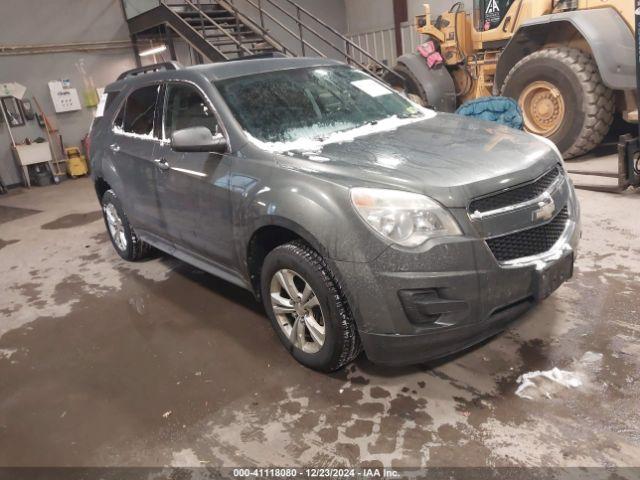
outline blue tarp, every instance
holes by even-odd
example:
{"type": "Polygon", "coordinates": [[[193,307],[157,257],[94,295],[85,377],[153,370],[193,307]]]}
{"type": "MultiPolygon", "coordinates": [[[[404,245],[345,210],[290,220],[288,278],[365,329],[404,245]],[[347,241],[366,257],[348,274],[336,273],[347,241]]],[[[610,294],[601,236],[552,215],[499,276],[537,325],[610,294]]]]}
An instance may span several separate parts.
{"type": "Polygon", "coordinates": [[[484,97],[467,102],[457,109],[456,113],[460,115],[491,121],[503,124],[516,129],[523,129],[523,119],[522,112],[516,101],[510,98],[504,97],[484,97]]]}

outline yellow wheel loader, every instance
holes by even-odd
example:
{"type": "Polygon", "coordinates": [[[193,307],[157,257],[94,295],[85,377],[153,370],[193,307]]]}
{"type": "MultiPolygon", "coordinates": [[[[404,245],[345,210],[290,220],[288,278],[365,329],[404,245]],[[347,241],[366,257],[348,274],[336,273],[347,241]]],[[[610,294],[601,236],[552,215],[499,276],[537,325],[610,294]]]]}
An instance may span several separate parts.
{"type": "Polygon", "coordinates": [[[601,142],[611,126],[614,114],[618,113],[628,122],[638,122],[634,35],[634,0],[473,0],[473,13],[465,11],[463,2],[454,3],[449,11],[433,19],[426,3],[424,15],[416,19],[425,42],[432,39],[443,60],[443,64],[430,67],[419,53],[400,56],[394,70],[404,78],[407,93],[419,96],[424,104],[443,111],[453,111],[465,101],[489,95],[502,95],[516,99],[523,112],[525,129],[553,140],[566,159],[587,153],[601,142]]]}

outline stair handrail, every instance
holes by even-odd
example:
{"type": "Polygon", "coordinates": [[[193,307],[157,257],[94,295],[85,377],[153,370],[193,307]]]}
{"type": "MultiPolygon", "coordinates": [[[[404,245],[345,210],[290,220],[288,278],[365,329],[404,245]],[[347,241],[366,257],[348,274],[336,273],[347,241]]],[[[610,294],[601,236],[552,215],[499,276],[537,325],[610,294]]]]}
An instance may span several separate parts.
{"type": "MultiPolygon", "coordinates": [[[[235,43],[238,48],[244,50],[247,54],[252,55],[253,53],[240,42],[229,33],[226,30],[226,29],[219,24],[208,15],[201,9],[189,0],[182,0],[190,6],[203,17],[205,18],[219,30],[231,40],[235,43]]],[[[207,40],[206,36],[202,33],[199,33],[205,41],[207,40]]],[[[164,4],[167,0],[160,0],[164,4]]],[[[166,6],[169,8],[167,4],[166,6]]]]}
{"type": "MultiPolygon", "coordinates": [[[[292,33],[293,36],[301,42],[303,56],[305,55],[304,48],[305,45],[309,45],[308,42],[304,41],[302,37],[302,31],[305,29],[314,35],[324,43],[329,46],[347,59],[348,63],[352,62],[364,70],[368,69],[360,63],[347,52],[342,50],[331,42],[322,37],[317,31],[303,23],[299,18],[295,17],[289,12],[284,9],[271,0],[263,0],[272,5],[297,23],[301,33],[298,35],[292,33]]],[[[314,46],[313,51],[319,52],[314,46]]],[[[246,0],[248,3],[252,3],[251,0],[246,0]]],[[[327,56],[321,53],[323,57],[327,56]]],[[[339,33],[338,36],[342,36],[339,33]]]]}
{"type": "MultiPolygon", "coordinates": [[[[330,31],[344,41],[346,46],[350,46],[354,48],[385,71],[394,75],[398,75],[396,72],[363,49],[333,27],[315,16],[309,11],[292,0],[283,0],[295,8],[300,12],[302,12],[317,23],[318,23],[323,27],[330,31]]],[[[347,48],[345,55],[355,60],[349,53],[347,48]]],[[[302,26],[306,27],[309,31],[313,31],[303,23],[302,26]]],[[[273,5],[273,0],[266,0],[273,5]]],[[[294,17],[297,22],[300,23],[302,22],[294,17]]],[[[327,43],[332,44],[326,40],[322,39],[327,43]]]]}
{"type": "MultiPolygon", "coordinates": [[[[366,66],[357,61],[349,52],[349,47],[351,47],[386,72],[395,76],[404,81],[404,79],[392,69],[378,60],[370,54],[327,23],[317,18],[309,11],[292,0],[283,0],[296,9],[298,17],[296,17],[272,0],[259,0],[260,2],[265,1],[274,7],[296,23],[300,30],[300,34],[297,35],[273,18],[261,5],[257,5],[251,0],[244,0],[260,12],[262,12],[283,28],[290,34],[300,41],[303,48],[303,56],[304,54],[304,45],[308,46],[325,58],[326,55],[319,53],[316,48],[312,46],[302,39],[302,33],[304,28],[347,59],[348,63],[352,63],[365,70],[369,70],[366,66]],[[305,14],[305,15],[331,32],[344,42],[346,49],[344,51],[325,38],[318,32],[304,23],[299,16],[300,12],[305,14]]],[[[217,0],[220,2],[227,0],[217,0]]]]}
{"type": "MultiPolygon", "coordinates": [[[[264,40],[276,50],[280,50],[284,53],[288,53],[293,54],[293,52],[288,48],[271,36],[267,30],[259,25],[250,18],[245,15],[232,3],[230,3],[225,0],[215,0],[215,3],[207,3],[203,5],[214,5],[219,4],[226,10],[231,13],[231,12],[247,26],[256,33],[260,35],[264,40]]],[[[224,31],[222,32],[233,40],[233,39],[228,32],[224,31]]],[[[217,25],[222,31],[224,27],[217,25]]],[[[198,0],[198,6],[202,5],[199,0],[198,0]]],[[[253,52],[249,51],[249,55],[253,55],[253,52]]],[[[202,13],[209,18],[203,11],[202,13]]],[[[199,8],[197,9],[201,11],[203,9],[199,8]]],[[[167,0],[160,0],[164,2],[167,0]]],[[[246,48],[243,50],[247,51],[246,48]]]]}
{"type": "MultiPolygon", "coordinates": [[[[261,17],[265,16],[272,20],[277,25],[294,37],[304,42],[304,45],[308,47],[321,57],[326,57],[326,55],[309,43],[301,39],[285,25],[267,11],[262,9],[262,7],[249,0],[245,0],[245,2],[250,4],[259,11],[261,17]]],[[[264,36],[268,36],[273,39],[273,37],[268,34],[268,30],[261,26],[256,24],[252,19],[241,13],[237,7],[226,0],[216,0],[216,2],[224,7],[233,11],[237,16],[242,18],[243,23],[248,24],[248,26],[253,27],[264,36]]],[[[280,42],[274,39],[274,41],[278,47],[282,49],[284,53],[289,53],[295,56],[293,51],[288,48],[280,42]]]]}
{"type": "MultiPolygon", "coordinates": [[[[269,43],[275,48],[281,50],[284,54],[289,53],[293,55],[293,51],[292,51],[276,39],[262,26],[257,24],[254,20],[242,13],[233,3],[226,0],[215,0],[216,3],[221,5],[228,11],[232,11],[245,24],[256,33],[259,33],[269,43]]],[[[277,20],[271,16],[268,17],[277,23],[277,20]]],[[[261,17],[262,19],[262,12],[260,12],[261,17]]]]}

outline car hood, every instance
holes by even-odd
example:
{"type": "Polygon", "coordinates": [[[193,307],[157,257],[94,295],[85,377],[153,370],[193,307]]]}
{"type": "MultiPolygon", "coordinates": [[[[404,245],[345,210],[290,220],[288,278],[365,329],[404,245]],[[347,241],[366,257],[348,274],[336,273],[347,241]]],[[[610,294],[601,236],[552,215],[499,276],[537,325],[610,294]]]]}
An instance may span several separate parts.
{"type": "Polygon", "coordinates": [[[469,119],[458,115],[439,113],[431,118],[395,128],[391,130],[362,136],[340,143],[330,143],[313,152],[288,152],[280,157],[287,167],[329,176],[349,186],[371,186],[402,189],[423,193],[450,207],[465,207],[471,199],[531,180],[541,175],[561,160],[552,148],[544,141],[532,135],[494,123],[469,119]]]}

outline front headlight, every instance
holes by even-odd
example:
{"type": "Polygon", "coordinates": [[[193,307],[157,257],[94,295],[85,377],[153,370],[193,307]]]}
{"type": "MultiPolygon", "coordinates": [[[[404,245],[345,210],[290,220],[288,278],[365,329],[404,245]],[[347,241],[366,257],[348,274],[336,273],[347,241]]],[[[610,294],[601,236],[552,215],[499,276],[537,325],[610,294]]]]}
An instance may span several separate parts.
{"type": "Polygon", "coordinates": [[[423,195],[397,190],[366,188],[353,188],[350,192],[351,201],[355,209],[362,219],[377,233],[399,245],[407,247],[414,247],[420,245],[430,238],[451,235],[460,235],[461,231],[455,220],[446,210],[433,200],[423,195]]]}

